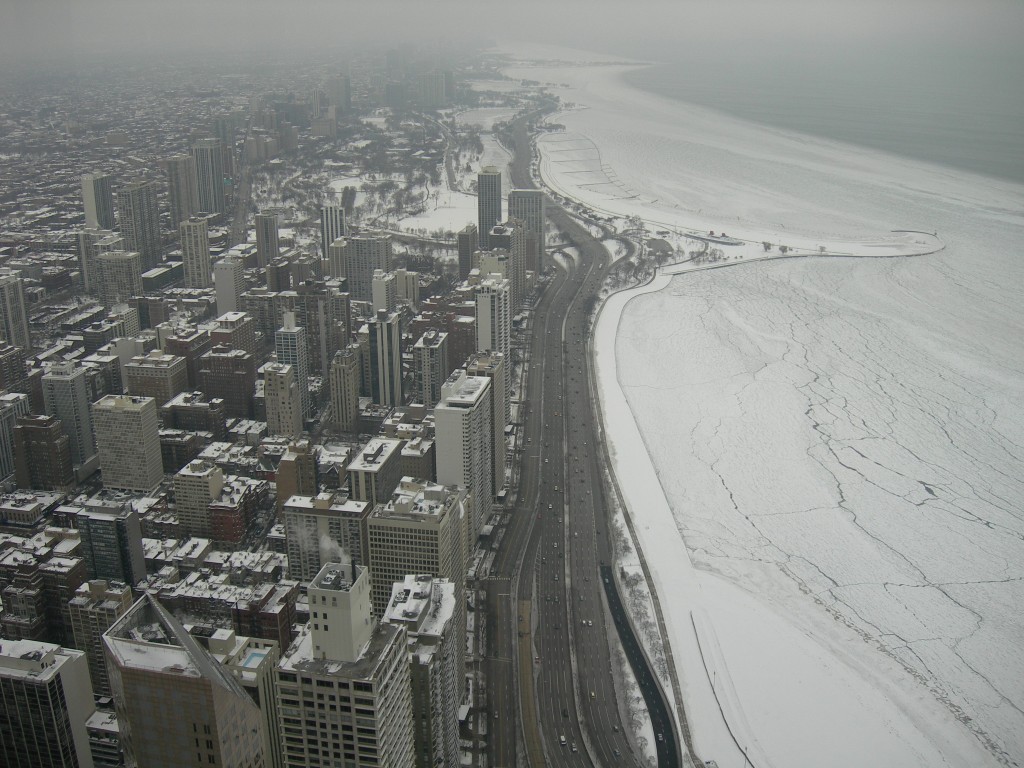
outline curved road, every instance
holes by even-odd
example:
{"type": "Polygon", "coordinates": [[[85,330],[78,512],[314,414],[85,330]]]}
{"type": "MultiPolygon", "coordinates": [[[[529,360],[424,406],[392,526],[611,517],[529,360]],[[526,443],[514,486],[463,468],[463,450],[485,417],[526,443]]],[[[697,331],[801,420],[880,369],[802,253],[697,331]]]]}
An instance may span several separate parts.
{"type": "MultiPolygon", "coordinates": [[[[567,269],[558,269],[535,307],[528,358],[529,374],[522,415],[523,455],[516,504],[489,578],[482,583],[486,598],[488,652],[485,661],[490,727],[490,766],[517,766],[517,749],[523,745],[530,764],[580,766],[639,765],[626,734],[612,673],[611,648],[617,647],[616,623],[625,634],[625,648],[652,713],[660,766],[678,766],[678,753],[668,710],[632,636],[620,603],[612,597],[610,613],[606,588],[614,592],[614,580],[609,578],[612,551],[591,396],[586,336],[591,306],[609,265],[609,256],[598,240],[560,208],[549,204],[549,217],[581,254],[567,269]]],[[[510,174],[516,184],[529,188],[529,141],[523,116],[514,126],[517,148],[510,174]]]]}

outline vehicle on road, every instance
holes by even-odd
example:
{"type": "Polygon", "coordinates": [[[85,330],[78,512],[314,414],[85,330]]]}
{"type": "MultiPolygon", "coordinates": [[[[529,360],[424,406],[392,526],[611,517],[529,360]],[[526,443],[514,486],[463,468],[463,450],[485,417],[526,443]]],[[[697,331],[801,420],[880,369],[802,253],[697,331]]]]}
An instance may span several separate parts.
{"type": "Polygon", "coordinates": [[[564,735],[560,735],[560,745],[565,746],[567,742],[566,743],[566,738],[564,735]]]}

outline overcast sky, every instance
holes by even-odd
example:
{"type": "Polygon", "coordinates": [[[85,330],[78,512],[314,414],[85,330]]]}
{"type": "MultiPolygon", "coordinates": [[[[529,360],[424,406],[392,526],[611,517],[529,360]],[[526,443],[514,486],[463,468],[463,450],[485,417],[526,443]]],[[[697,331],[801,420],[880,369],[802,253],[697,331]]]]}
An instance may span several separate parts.
{"type": "Polygon", "coordinates": [[[1024,2],[1017,0],[631,0],[624,2],[589,0],[7,0],[0,29],[0,55],[4,60],[45,58],[51,61],[107,52],[133,53],[268,48],[325,50],[378,40],[384,48],[418,38],[438,45],[471,40],[511,41],[528,40],[634,55],[650,46],[655,50],[667,46],[697,51],[722,45],[743,50],[780,50],[802,46],[841,50],[862,46],[907,46],[942,44],[953,50],[984,44],[996,50],[1024,46],[1024,2]]]}

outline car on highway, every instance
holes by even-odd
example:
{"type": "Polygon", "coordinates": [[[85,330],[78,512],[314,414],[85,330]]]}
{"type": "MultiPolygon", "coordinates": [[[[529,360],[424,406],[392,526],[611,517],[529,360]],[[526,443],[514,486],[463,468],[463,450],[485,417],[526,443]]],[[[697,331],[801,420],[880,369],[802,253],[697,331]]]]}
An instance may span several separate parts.
{"type": "Polygon", "coordinates": [[[548,509],[551,510],[553,509],[553,506],[550,502],[548,505],[548,509]]]}
{"type": "Polygon", "coordinates": [[[560,742],[561,746],[565,746],[567,742],[565,737],[564,735],[560,735],[560,742]]]}

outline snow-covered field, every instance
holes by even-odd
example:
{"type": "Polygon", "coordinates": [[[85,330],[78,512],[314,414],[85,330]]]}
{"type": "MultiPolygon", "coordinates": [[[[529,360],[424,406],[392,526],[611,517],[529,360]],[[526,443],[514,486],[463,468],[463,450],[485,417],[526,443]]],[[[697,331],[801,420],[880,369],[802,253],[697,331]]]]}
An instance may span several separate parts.
{"type": "Polygon", "coordinates": [[[571,85],[562,96],[587,108],[558,115],[577,154],[556,156],[558,134],[542,140],[542,172],[548,185],[611,214],[642,216],[653,228],[727,231],[734,238],[866,256],[929,251],[927,236],[891,235],[892,230],[936,231],[946,249],[930,255],[886,259],[826,257],[750,262],[660,276],[650,286],[614,296],[603,309],[594,341],[608,438],[643,551],[653,570],[700,756],[739,766],[743,750],[755,766],[950,766],[1024,763],[1024,323],[1020,292],[1024,282],[1024,187],[748,123],[632,90],[621,82],[614,67],[516,68],[509,75],[571,85]]]}

